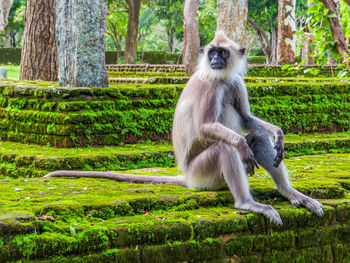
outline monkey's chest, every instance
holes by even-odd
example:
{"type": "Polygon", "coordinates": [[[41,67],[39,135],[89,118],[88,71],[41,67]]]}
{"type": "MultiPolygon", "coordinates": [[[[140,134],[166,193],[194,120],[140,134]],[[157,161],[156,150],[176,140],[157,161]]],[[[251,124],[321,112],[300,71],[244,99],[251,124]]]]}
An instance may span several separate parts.
{"type": "Polygon", "coordinates": [[[236,109],[230,104],[224,104],[220,113],[219,118],[219,122],[225,126],[226,127],[243,136],[247,135],[248,131],[244,129],[242,122],[242,119],[240,115],[236,109]]]}

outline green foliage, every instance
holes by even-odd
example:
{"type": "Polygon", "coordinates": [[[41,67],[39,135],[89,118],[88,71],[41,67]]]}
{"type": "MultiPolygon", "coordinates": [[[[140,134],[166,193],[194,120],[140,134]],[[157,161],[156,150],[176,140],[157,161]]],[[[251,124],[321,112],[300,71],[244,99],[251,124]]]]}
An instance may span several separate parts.
{"type": "MultiPolygon", "coordinates": [[[[106,33],[111,40],[116,50],[121,51],[123,47],[124,43],[124,39],[126,35],[127,30],[128,16],[123,6],[120,2],[116,1],[108,1],[108,9],[109,11],[107,15],[107,18],[106,33]]],[[[116,62],[119,58],[117,56],[116,62]]]]}
{"type": "Polygon", "coordinates": [[[22,49],[20,48],[0,48],[0,64],[12,64],[19,65],[21,61],[21,53],[22,49]]]}
{"type": "Polygon", "coordinates": [[[203,46],[209,43],[214,37],[214,36],[216,29],[216,23],[217,15],[216,17],[217,9],[216,1],[212,0],[208,1],[209,0],[201,0],[200,2],[199,0],[198,17],[198,23],[200,35],[200,42],[201,46],[203,46]]]}
{"type": "MultiPolygon", "coordinates": [[[[8,21],[8,25],[5,28],[4,32],[0,32],[0,39],[5,38],[10,41],[10,44],[12,48],[16,48],[20,46],[21,44],[21,38],[23,34],[24,28],[24,14],[26,2],[25,0],[14,0],[12,6],[10,10],[8,21]]],[[[3,42],[2,44],[0,40],[0,48],[4,47],[3,42]]],[[[1,59],[1,54],[0,57],[1,59]]]]}
{"type": "MultiPolygon", "coordinates": [[[[307,11],[307,17],[306,24],[301,30],[298,34],[303,34],[303,31],[307,32],[311,32],[313,36],[311,47],[316,51],[310,55],[315,57],[317,64],[324,65],[327,63],[330,57],[337,61],[341,62],[339,74],[340,77],[344,77],[348,73],[344,69],[344,61],[341,61],[341,57],[336,48],[336,44],[333,39],[331,30],[328,18],[329,18],[328,9],[325,8],[323,4],[320,0],[311,0],[309,3],[309,7],[307,11]]],[[[339,8],[340,12],[340,21],[346,40],[350,35],[350,31],[349,27],[350,19],[349,12],[350,14],[350,6],[345,3],[341,0],[339,8]]],[[[302,40],[306,38],[301,38],[302,40]]]]}
{"type": "Polygon", "coordinates": [[[264,56],[249,56],[248,59],[248,63],[251,64],[266,64],[266,57],[264,56]]]}
{"type": "Polygon", "coordinates": [[[277,22],[278,8],[277,1],[273,0],[264,0],[262,1],[248,0],[248,17],[256,22],[260,27],[266,31],[271,31],[273,27],[277,27],[277,22]]]}

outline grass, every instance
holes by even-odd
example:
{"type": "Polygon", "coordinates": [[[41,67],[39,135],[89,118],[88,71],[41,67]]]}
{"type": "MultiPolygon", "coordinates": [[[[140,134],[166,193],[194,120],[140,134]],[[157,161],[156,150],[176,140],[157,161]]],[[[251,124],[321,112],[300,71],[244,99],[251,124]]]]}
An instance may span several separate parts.
{"type": "Polygon", "coordinates": [[[10,79],[19,80],[20,72],[20,65],[15,65],[7,64],[5,65],[0,65],[0,68],[6,68],[7,70],[7,78],[10,79]]]}

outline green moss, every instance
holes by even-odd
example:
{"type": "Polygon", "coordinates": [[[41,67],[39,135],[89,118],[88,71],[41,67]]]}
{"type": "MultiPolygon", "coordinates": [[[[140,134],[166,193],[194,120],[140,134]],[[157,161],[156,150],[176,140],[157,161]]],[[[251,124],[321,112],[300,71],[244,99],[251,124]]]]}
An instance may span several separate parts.
{"type": "Polygon", "coordinates": [[[193,241],[180,243],[171,243],[167,245],[157,246],[148,246],[144,248],[143,255],[143,262],[160,263],[185,261],[190,262],[201,262],[215,259],[219,259],[222,257],[221,252],[221,242],[217,239],[211,239],[201,242],[197,242],[193,241]]]}
{"type": "Polygon", "coordinates": [[[235,255],[242,256],[249,255],[252,253],[253,245],[253,237],[251,236],[241,236],[239,237],[230,239],[230,240],[226,242],[225,247],[225,253],[231,256],[235,255]]]}
{"type": "MultiPolygon", "coordinates": [[[[118,145],[124,143],[150,140],[169,140],[173,114],[178,97],[184,85],[158,84],[151,85],[143,84],[126,85],[120,84],[112,85],[108,88],[72,88],[57,87],[57,83],[27,81],[23,82],[15,81],[0,81],[1,102],[0,115],[0,140],[19,141],[28,143],[47,144],[58,147],[67,147],[97,145],[118,145]]],[[[341,131],[349,131],[349,89],[348,80],[329,81],[325,82],[319,81],[312,82],[305,78],[305,81],[287,82],[280,82],[248,83],[252,112],[258,116],[280,127],[286,132],[341,131]]],[[[348,147],[348,142],[343,145],[338,141],[336,146],[343,148],[348,147]]],[[[315,146],[308,151],[321,151],[315,146]]]]}
{"type": "Polygon", "coordinates": [[[336,244],[333,248],[333,260],[336,262],[345,262],[350,260],[350,243],[346,243],[348,244],[336,244]]]}
{"type": "Polygon", "coordinates": [[[76,246],[77,244],[75,239],[58,233],[44,233],[40,235],[34,234],[23,236],[17,236],[9,242],[10,254],[12,259],[30,258],[40,258],[47,257],[55,255],[63,255],[75,251],[77,247],[76,246]]]}
{"type": "Polygon", "coordinates": [[[324,246],[322,247],[313,247],[305,249],[278,250],[272,250],[264,254],[262,262],[277,263],[302,262],[300,263],[313,262],[333,262],[332,255],[332,251],[330,246],[324,246]]]}

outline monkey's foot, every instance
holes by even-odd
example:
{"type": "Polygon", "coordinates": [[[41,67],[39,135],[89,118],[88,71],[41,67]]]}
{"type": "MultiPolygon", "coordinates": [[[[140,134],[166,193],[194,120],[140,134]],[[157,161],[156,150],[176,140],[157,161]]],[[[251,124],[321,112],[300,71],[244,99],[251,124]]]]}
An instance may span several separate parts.
{"type": "Polygon", "coordinates": [[[270,220],[271,222],[276,224],[277,225],[282,225],[283,223],[281,218],[279,214],[272,206],[259,203],[255,201],[251,201],[241,204],[237,205],[236,203],[235,208],[247,210],[258,213],[262,214],[270,220]]]}
{"type": "Polygon", "coordinates": [[[289,199],[291,203],[295,206],[300,207],[298,206],[302,205],[312,212],[319,216],[322,216],[323,214],[322,204],[320,203],[316,200],[312,198],[307,196],[300,193],[299,193],[294,196],[290,198],[289,199]]]}

